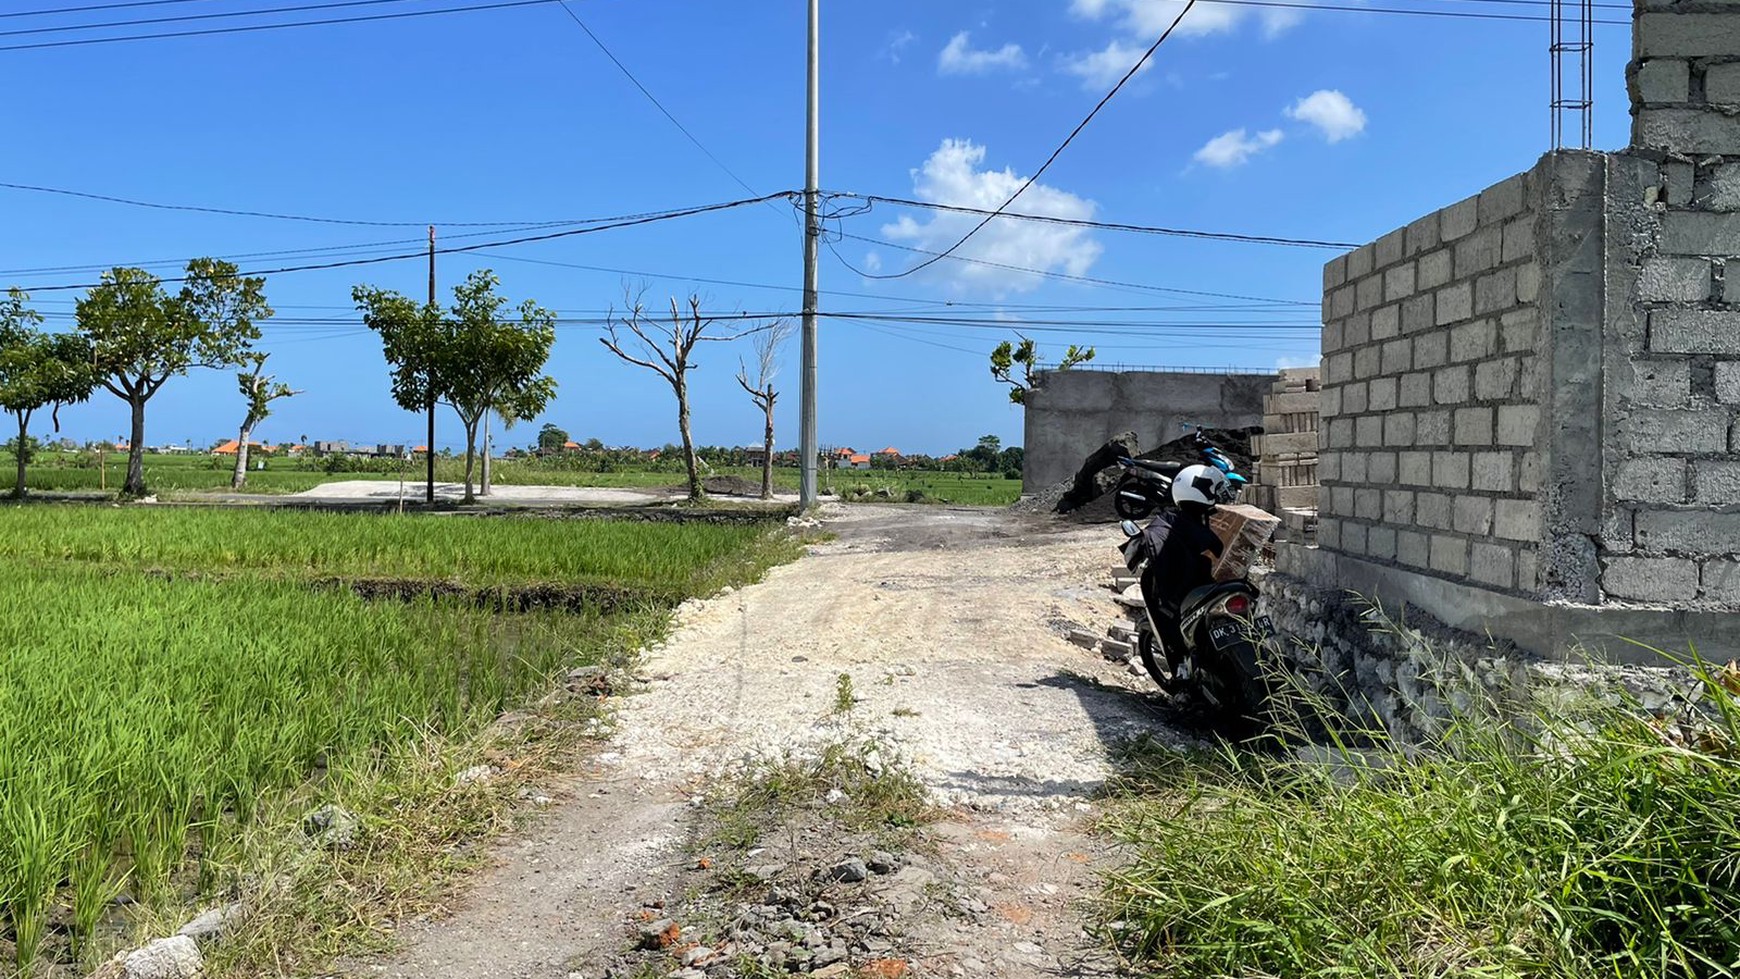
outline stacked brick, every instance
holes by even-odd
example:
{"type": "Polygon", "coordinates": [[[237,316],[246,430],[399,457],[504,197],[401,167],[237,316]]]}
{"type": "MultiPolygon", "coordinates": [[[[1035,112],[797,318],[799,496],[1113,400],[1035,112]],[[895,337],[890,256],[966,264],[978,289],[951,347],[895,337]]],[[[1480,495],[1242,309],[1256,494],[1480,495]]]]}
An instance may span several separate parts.
{"type": "Polygon", "coordinates": [[[1535,244],[1538,190],[1523,173],[1337,259],[1325,267],[1318,542],[1341,553],[1500,591],[1533,594],[1536,588],[1541,460],[1536,450],[1542,384],[1537,358],[1541,269],[1535,244]]]}
{"type": "Polygon", "coordinates": [[[1253,454],[1258,457],[1252,496],[1257,507],[1281,517],[1291,540],[1309,540],[1315,532],[1318,502],[1318,451],[1320,370],[1315,368],[1284,368],[1264,401],[1263,435],[1253,441],[1253,454]]]}

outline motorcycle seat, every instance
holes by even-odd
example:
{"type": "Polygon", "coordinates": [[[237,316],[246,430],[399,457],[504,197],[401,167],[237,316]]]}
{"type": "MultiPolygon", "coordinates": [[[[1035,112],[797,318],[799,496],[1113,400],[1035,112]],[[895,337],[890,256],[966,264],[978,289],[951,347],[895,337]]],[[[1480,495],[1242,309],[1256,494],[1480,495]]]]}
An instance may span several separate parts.
{"type": "Polygon", "coordinates": [[[1181,618],[1189,618],[1211,602],[1231,592],[1255,593],[1249,583],[1241,580],[1232,580],[1198,587],[1187,593],[1180,604],[1181,618]]]}
{"type": "Polygon", "coordinates": [[[1175,475],[1185,467],[1181,463],[1131,458],[1125,461],[1132,468],[1170,477],[1175,475]]]}

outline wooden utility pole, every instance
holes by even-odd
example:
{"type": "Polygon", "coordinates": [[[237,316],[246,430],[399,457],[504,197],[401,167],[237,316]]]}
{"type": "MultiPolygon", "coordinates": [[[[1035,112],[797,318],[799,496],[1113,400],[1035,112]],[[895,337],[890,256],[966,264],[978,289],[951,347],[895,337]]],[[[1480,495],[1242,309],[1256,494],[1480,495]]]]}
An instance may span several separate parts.
{"type": "MultiPolygon", "coordinates": [[[[436,403],[432,377],[425,379],[429,383],[427,415],[426,460],[426,502],[432,505],[435,501],[435,413],[436,403]]],[[[436,247],[436,228],[432,225],[428,229],[429,245],[428,304],[432,310],[437,302],[435,265],[436,247]]]]}

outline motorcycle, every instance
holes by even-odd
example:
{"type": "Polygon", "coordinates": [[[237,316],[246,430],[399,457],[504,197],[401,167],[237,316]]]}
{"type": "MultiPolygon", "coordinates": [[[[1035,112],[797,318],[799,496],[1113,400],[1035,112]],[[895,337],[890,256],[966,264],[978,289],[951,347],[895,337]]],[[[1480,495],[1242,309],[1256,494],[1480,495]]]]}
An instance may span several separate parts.
{"type": "Polygon", "coordinates": [[[1164,607],[1151,583],[1152,550],[1141,527],[1127,518],[1120,525],[1127,539],[1121,549],[1128,569],[1142,577],[1145,619],[1138,629],[1138,653],[1148,673],[1167,694],[1196,693],[1225,715],[1245,721],[1257,720],[1268,698],[1267,675],[1259,658],[1274,630],[1269,617],[1258,614],[1259,590],[1246,579],[1212,583],[1190,591],[1175,610],[1164,607]]]}
{"type": "MultiPolygon", "coordinates": [[[[1119,518],[1127,520],[1142,520],[1169,504],[1171,480],[1186,464],[1125,457],[1117,461],[1123,473],[1114,489],[1114,508],[1119,518]]],[[[1232,460],[1206,438],[1200,425],[1185,424],[1184,429],[1193,432],[1201,463],[1213,466],[1227,476],[1227,488],[1224,497],[1215,501],[1222,504],[1234,502],[1240,490],[1248,481],[1246,477],[1236,472],[1232,460]]]]}

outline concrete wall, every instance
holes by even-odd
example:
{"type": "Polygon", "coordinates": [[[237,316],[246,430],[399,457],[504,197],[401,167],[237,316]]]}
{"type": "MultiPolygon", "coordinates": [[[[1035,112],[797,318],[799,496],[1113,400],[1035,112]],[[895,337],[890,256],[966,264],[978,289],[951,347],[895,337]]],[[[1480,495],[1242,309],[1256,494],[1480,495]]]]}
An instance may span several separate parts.
{"type": "Polygon", "coordinates": [[[1471,608],[1489,609],[1488,625],[1539,653],[1591,635],[1664,638],[1710,628],[1696,617],[1740,610],[1740,284],[1740,163],[1740,5],[1639,0],[1632,61],[1633,145],[1620,153],[1555,152],[1528,171],[1329,263],[1325,270],[1322,495],[1317,571],[1364,582],[1454,615],[1471,608]]]}
{"type": "Polygon", "coordinates": [[[1540,170],[1518,175],[1331,262],[1325,267],[1319,541],[1324,547],[1456,580],[1470,579],[1503,592],[1535,591],[1539,529],[1541,382],[1539,297],[1542,269],[1536,234],[1546,180],[1540,170]]]}
{"type": "Polygon", "coordinates": [[[1025,416],[1023,489],[1035,493],[1073,475],[1089,453],[1123,431],[1136,431],[1143,452],[1182,436],[1185,422],[1224,428],[1260,425],[1263,413],[1263,398],[1278,375],[1163,372],[1111,372],[1080,370],[1040,373],[1026,399],[1025,416]]]}

